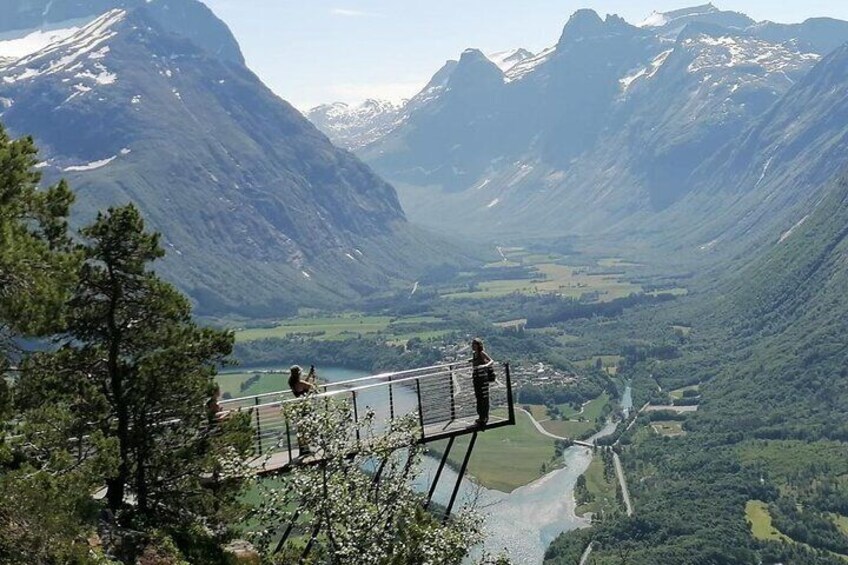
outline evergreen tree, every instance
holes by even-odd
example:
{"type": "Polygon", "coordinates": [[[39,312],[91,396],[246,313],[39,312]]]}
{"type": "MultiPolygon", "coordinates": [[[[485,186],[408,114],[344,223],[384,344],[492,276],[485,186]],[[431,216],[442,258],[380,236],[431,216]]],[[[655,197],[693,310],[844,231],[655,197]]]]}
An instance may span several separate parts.
{"type": "MultiPolygon", "coordinates": [[[[85,541],[92,528],[85,523],[92,509],[90,492],[96,482],[91,465],[75,465],[69,460],[66,441],[56,449],[39,449],[27,440],[36,430],[21,424],[15,408],[16,378],[8,369],[24,354],[18,345],[20,338],[44,336],[62,326],[61,308],[72,290],[79,257],[72,249],[67,232],[67,217],[73,197],[65,182],[39,190],[40,175],[35,169],[37,151],[31,138],[12,140],[0,125],[0,564],[87,563],[98,560],[97,553],[85,541]]],[[[55,422],[61,423],[68,412],[61,406],[54,406],[55,422]]],[[[56,435],[46,427],[40,436],[45,447],[56,435]]]]}
{"type": "Polygon", "coordinates": [[[201,478],[213,464],[212,443],[207,432],[205,404],[214,385],[215,367],[232,351],[232,333],[198,327],[191,317],[190,302],[171,285],[163,281],[147,266],[163,255],[158,234],[146,232],[140,213],[132,204],[99,214],[95,222],[82,230],[85,259],[79,274],[79,283],[68,305],[68,329],[62,346],[57,353],[36,355],[26,367],[23,388],[30,403],[36,405],[59,392],[72,399],[80,424],[116,441],[119,463],[114,474],[107,478],[107,503],[114,512],[125,504],[128,487],[134,495],[139,513],[171,520],[189,510],[202,510],[209,491],[201,486],[201,478]]]}
{"type": "Polygon", "coordinates": [[[0,327],[4,357],[9,356],[10,337],[22,335],[38,335],[56,327],[60,319],[56,316],[72,284],[76,255],[69,251],[70,245],[67,233],[67,216],[74,196],[64,181],[46,189],[38,190],[41,175],[33,168],[37,162],[37,150],[31,138],[12,140],[0,125],[0,327]]]}

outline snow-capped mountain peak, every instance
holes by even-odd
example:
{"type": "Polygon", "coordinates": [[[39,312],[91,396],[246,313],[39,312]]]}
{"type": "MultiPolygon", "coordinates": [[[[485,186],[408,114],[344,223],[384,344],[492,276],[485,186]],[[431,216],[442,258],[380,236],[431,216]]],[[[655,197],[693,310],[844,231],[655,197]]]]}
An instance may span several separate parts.
{"type": "Polygon", "coordinates": [[[652,31],[666,38],[674,39],[688,24],[698,23],[714,25],[732,29],[744,29],[756,24],[754,20],[742,13],[730,11],[722,11],[710,3],[708,4],[666,12],[655,12],[638,25],[642,28],[652,31]]]}
{"type": "Polygon", "coordinates": [[[33,29],[19,30],[0,33],[0,66],[17,60],[42,50],[50,45],[67,39],[76,33],[83,27],[91,22],[95,18],[88,18],[74,19],[58,23],[46,24],[33,29]]]}
{"type": "Polygon", "coordinates": [[[681,9],[668,12],[659,12],[655,11],[642,22],[639,24],[639,27],[662,27],[681,18],[690,18],[710,14],[714,14],[720,12],[711,2],[704,5],[681,9]]]}
{"type": "Polygon", "coordinates": [[[382,136],[395,126],[400,118],[403,105],[388,100],[368,99],[357,105],[352,105],[342,102],[320,105],[308,111],[305,116],[317,127],[326,133],[335,143],[352,150],[361,147],[382,136]]]}
{"type": "MultiPolygon", "coordinates": [[[[115,9],[107,12],[80,28],[64,28],[55,36],[61,39],[48,44],[43,48],[13,61],[5,66],[3,80],[4,84],[12,84],[22,81],[31,80],[41,76],[60,73],[65,74],[71,89],[71,97],[89,92],[96,84],[103,85],[112,84],[117,79],[105,66],[103,60],[109,51],[107,42],[118,33],[112,29],[126,18],[125,10],[115,9]]],[[[34,41],[27,49],[35,45],[34,41]]]]}

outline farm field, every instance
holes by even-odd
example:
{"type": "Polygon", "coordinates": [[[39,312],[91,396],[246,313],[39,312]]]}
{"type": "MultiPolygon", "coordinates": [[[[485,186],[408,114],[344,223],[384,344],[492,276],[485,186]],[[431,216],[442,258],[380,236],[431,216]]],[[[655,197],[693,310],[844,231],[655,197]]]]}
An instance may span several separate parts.
{"type": "Polygon", "coordinates": [[[543,428],[550,433],[559,436],[572,439],[579,439],[589,432],[594,430],[594,422],[588,422],[567,421],[555,420],[548,420],[543,422],[540,422],[543,428]]]}
{"type": "Polygon", "coordinates": [[[608,481],[604,475],[604,464],[601,456],[594,456],[589,466],[583,476],[585,477],[587,491],[591,497],[591,501],[583,504],[578,505],[575,511],[578,516],[583,516],[587,513],[597,514],[603,510],[612,510],[619,506],[616,496],[617,486],[617,481],[614,476],[608,481]]]}
{"type": "MultiPolygon", "coordinates": [[[[553,460],[555,455],[554,440],[539,433],[525,413],[516,411],[516,425],[489,430],[479,434],[469,464],[468,472],[483,486],[507,493],[542,476],[542,464],[549,471],[557,467],[553,460]]],[[[456,439],[449,458],[452,465],[460,466],[470,440],[469,436],[461,436],[456,439]]],[[[445,441],[434,443],[431,448],[439,457],[446,445],[445,441]]]]}
{"type": "Polygon", "coordinates": [[[752,500],[747,502],[745,511],[747,520],[751,525],[752,534],[756,539],[765,540],[785,541],[791,543],[791,539],[778,531],[772,524],[772,520],[766,504],[760,501],[752,500]]]}
{"type": "Polygon", "coordinates": [[[282,321],[274,326],[238,329],[235,333],[236,342],[246,342],[272,338],[282,338],[299,335],[312,338],[320,341],[353,339],[368,336],[385,335],[389,342],[401,343],[416,337],[424,340],[443,336],[453,331],[448,328],[439,327],[442,319],[432,316],[421,316],[405,318],[393,318],[385,316],[370,316],[350,313],[338,316],[310,317],[298,317],[282,321]]]}
{"type": "Polygon", "coordinates": [[[610,401],[609,394],[603,393],[602,395],[588,402],[582,407],[582,411],[576,410],[569,404],[564,404],[558,405],[561,412],[565,418],[573,419],[582,418],[590,422],[594,422],[602,413],[604,408],[610,401]]]}
{"type": "Polygon", "coordinates": [[[584,267],[575,267],[552,263],[533,264],[537,274],[533,279],[511,279],[484,281],[479,283],[476,290],[453,292],[444,295],[445,298],[460,299],[477,299],[498,297],[514,293],[533,294],[557,294],[578,299],[590,293],[595,300],[601,302],[610,301],[640,292],[643,288],[624,279],[621,274],[609,274],[593,273],[584,267]]]}

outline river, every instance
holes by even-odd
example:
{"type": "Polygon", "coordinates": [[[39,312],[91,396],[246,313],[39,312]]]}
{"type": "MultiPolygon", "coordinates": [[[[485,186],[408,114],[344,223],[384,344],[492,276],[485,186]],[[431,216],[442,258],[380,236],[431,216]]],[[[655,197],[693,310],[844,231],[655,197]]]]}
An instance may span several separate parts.
{"type": "MultiPolygon", "coordinates": [[[[505,553],[518,565],[537,565],[542,562],[545,550],[554,539],[563,532],[588,526],[590,521],[575,515],[574,487],[577,479],[588,467],[592,457],[591,449],[574,446],[563,453],[563,467],[552,472],[529,484],[508,493],[487,489],[466,478],[462,480],[457,506],[473,502],[485,518],[485,543],[472,555],[478,555],[484,550],[494,554],[505,553]]],[[[457,478],[457,472],[445,466],[434,496],[436,502],[446,505],[457,478]]],[[[320,377],[332,382],[368,376],[365,372],[341,368],[326,367],[319,370],[320,377]]],[[[425,491],[436,471],[439,462],[426,456],[422,463],[422,473],[417,488],[425,491]]],[[[632,407],[631,387],[628,383],[622,396],[621,407],[627,414],[632,407]]],[[[262,376],[256,386],[260,389],[267,388],[266,378],[276,382],[285,382],[279,374],[262,376]]],[[[617,426],[609,421],[604,428],[592,437],[589,441],[611,434],[617,426]]],[[[398,391],[404,395],[415,396],[409,391],[398,391]]]]}
{"type": "MultiPolygon", "coordinates": [[[[476,501],[478,508],[486,518],[485,529],[486,539],[482,547],[473,554],[472,558],[484,550],[494,554],[505,552],[514,563],[524,565],[537,565],[541,563],[546,549],[557,536],[566,531],[588,526],[589,520],[575,516],[575,503],[573,491],[578,477],[586,471],[592,458],[592,450],[576,446],[566,450],[563,455],[563,467],[549,473],[543,477],[508,494],[483,488],[467,479],[462,480],[459,502],[476,501]]],[[[445,468],[434,499],[442,504],[449,500],[451,487],[455,484],[457,475],[453,470],[445,468]]],[[[627,414],[632,407],[631,387],[628,383],[622,396],[621,407],[627,414]]],[[[430,458],[425,458],[423,476],[427,478],[436,472],[437,462],[430,458]]],[[[609,421],[604,428],[593,436],[588,441],[609,435],[615,430],[616,424],[609,421]]]]}

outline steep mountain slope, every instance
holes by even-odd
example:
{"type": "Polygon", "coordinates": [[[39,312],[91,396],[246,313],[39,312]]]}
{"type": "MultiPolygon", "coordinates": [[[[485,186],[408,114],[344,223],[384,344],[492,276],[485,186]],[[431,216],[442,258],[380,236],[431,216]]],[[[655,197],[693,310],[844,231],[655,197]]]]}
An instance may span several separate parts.
{"type": "Polygon", "coordinates": [[[16,134],[33,134],[43,150],[45,178],[67,177],[78,192],[78,221],[90,218],[96,209],[131,200],[137,202],[154,227],[163,232],[169,252],[163,270],[198,301],[201,313],[233,311],[249,314],[279,313],[304,304],[328,304],[386,287],[396,277],[412,278],[429,263],[445,261],[444,249],[407,225],[393,189],[349,153],[337,149],[293,108],[275,96],[241,63],[227,34],[206,33],[195,43],[199,30],[226,30],[195,0],[167,0],[107,11],[69,37],[0,69],[1,120],[16,134]],[[166,28],[159,23],[163,13],[176,14],[166,28]],[[186,33],[176,33],[181,25],[189,26],[186,33]]]}
{"type": "Polygon", "coordinates": [[[821,201],[804,222],[785,232],[773,232],[769,244],[740,269],[727,269],[709,291],[669,305],[667,311],[631,316],[628,335],[639,335],[640,343],[670,343],[668,324],[687,319],[692,325],[691,339],[681,340],[676,360],[630,359],[622,374],[632,379],[637,404],[663,394],[656,390],[659,382],[665,390],[699,382],[701,399],[698,411],[678,419],[685,434],[671,438],[652,433],[648,413],[621,440],[621,456],[637,513],[599,521],[588,531],[567,533],[555,541],[546,555],[545,565],[573,564],[591,540],[596,542],[593,560],[616,562],[626,553],[631,564],[688,563],[839,565],[848,553],[848,535],[838,529],[838,517],[848,515],[848,345],[843,337],[848,329],[848,175],[839,180],[819,187],[821,201]],[[755,539],[746,507],[753,501],[765,509],[779,535],[755,539]]]}
{"type": "Polygon", "coordinates": [[[706,161],[695,173],[696,190],[674,210],[669,210],[664,219],[669,223],[678,222],[682,225],[688,215],[687,234],[679,243],[692,246],[699,245],[712,250],[727,248],[733,249],[736,242],[750,243],[770,237],[770,230],[776,226],[786,230],[805,218],[821,199],[820,188],[848,164],[848,72],[848,46],[842,46],[824,59],[799,81],[767,112],[747,128],[739,138],[706,161]]]}
{"type": "Polygon", "coordinates": [[[478,52],[468,50],[437,88],[428,88],[415,106],[408,105],[396,128],[357,152],[398,187],[404,206],[416,221],[445,229],[449,226],[469,234],[535,236],[627,231],[646,234],[659,230],[651,217],[681,200],[698,185],[696,169],[760,117],[818,62],[821,50],[840,34],[838,25],[828,40],[816,45],[802,38],[809,26],[755,25],[746,16],[705,6],[666,14],[661,25],[635,27],[612,15],[605,20],[585,9],[572,15],[557,46],[522,61],[502,74],[478,52]],[[796,41],[768,41],[766,29],[785,34],[799,33],[796,41]]]}

